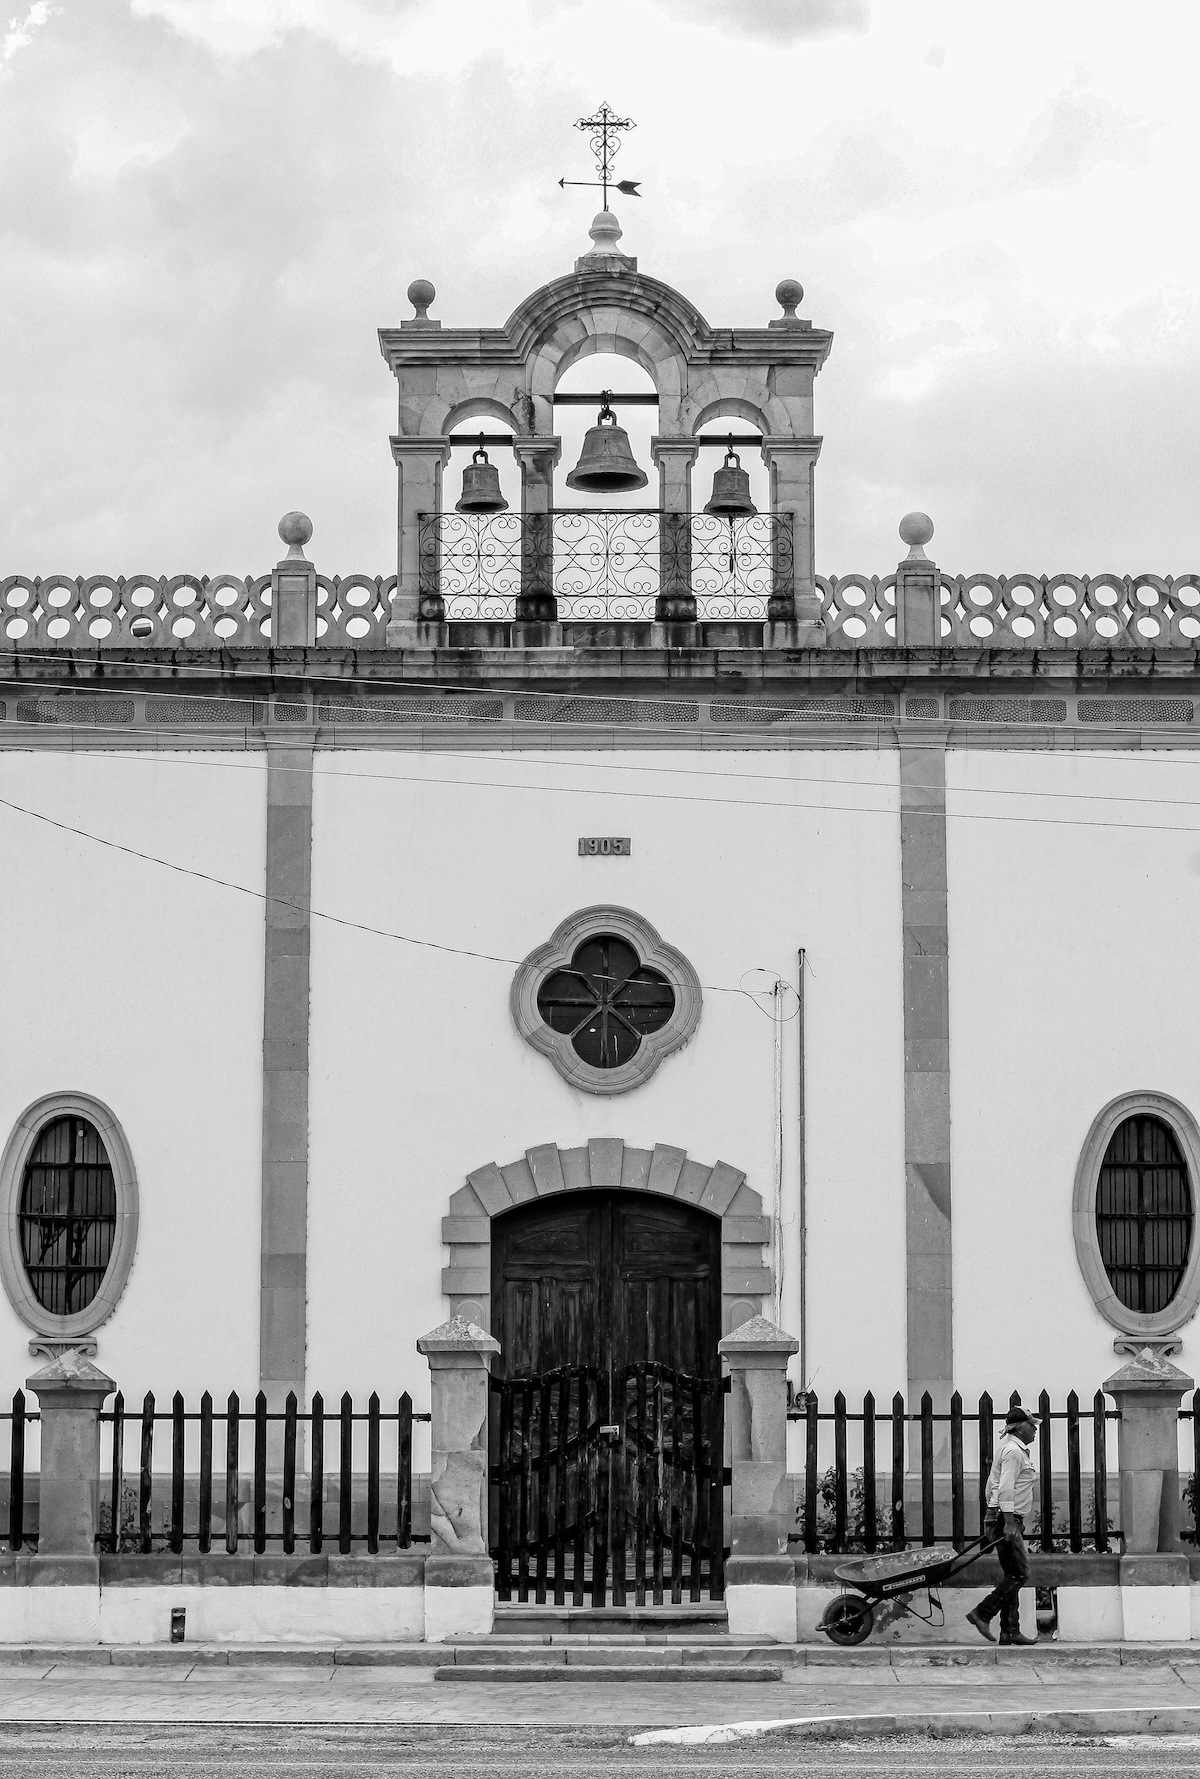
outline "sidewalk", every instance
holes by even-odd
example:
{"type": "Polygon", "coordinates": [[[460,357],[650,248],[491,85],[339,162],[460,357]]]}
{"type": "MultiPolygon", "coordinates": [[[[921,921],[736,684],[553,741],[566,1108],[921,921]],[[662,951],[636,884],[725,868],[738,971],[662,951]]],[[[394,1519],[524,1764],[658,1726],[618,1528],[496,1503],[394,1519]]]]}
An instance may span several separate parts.
{"type": "Polygon", "coordinates": [[[1200,1732],[1200,1659],[1143,1646],[1074,1647],[1067,1661],[1057,1651],[1018,1653],[1016,1661],[962,1663],[958,1649],[909,1651],[901,1664],[814,1665],[785,1670],[782,1681],[756,1684],[571,1683],[435,1685],[433,1669],[332,1662],[327,1651],[219,1652],[234,1659],[213,1664],[202,1650],[173,1650],[179,1664],[127,1665],[119,1659],[103,1665],[83,1650],[21,1664],[0,1654],[0,1722],[346,1725],[531,1725],[551,1729],[619,1726],[634,1730],[819,1718],[839,1720],[825,1729],[871,1733],[900,1729],[1056,1729],[1200,1732]]]}

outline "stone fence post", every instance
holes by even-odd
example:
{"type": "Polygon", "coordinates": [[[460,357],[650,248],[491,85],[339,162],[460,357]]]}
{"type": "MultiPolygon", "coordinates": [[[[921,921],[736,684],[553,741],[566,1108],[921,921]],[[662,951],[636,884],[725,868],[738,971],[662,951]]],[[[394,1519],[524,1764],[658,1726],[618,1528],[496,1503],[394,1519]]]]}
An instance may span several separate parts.
{"type": "Polygon", "coordinates": [[[1124,1548],[1119,1570],[1125,1637],[1131,1640],[1190,1639],[1190,1581],[1188,1556],[1183,1552],[1179,1536],[1180,1490],[1178,1447],[1178,1417],[1183,1393],[1193,1388],[1193,1378],[1147,1348],[1129,1361],[1103,1383],[1103,1390],[1115,1398],[1120,1413],[1119,1438],[1120,1521],[1124,1548]]]}
{"type": "Polygon", "coordinates": [[[100,1579],[95,1543],[99,1514],[100,1456],[99,1414],[106,1399],[116,1388],[115,1382],[77,1351],[68,1349],[28,1379],[26,1388],[37,1395],[40,1412],[40,1472],[38,1560],[53,1559],[57,1580],[96,1585],[100,1579]]]}
{"type": "Polygon", "coordinates": [[[926,556],[923,546],[933,537],[934,527],[928,516],[920,513],[909,513],[901,520],[899,530],[902,541],[910,545],[908,556],[898,564],[895,591],[895,646],[906,648],[941,646],[940,597],[940,581],[936,565],[926,556]]]}
{"type": "Polygon", "coordinates": [[[316,644],[317,598],[317,580],[315,566],[304,556],[304,546],[311,540],[313,528],[310,519],[304,513],[292,512],[285,515],[278,525],[279,537],[289,546],[286,557],[277,564],[271,575],[272,601],[272,643],[274,647],[312,647],[316,644]]]}
{"type": "Polygon", "coordinates": [[[499,1343],[475,1324],[458,1315],[418,1340],[417,1348],[429,1361],[431,1376],[431,1549],[425,1565],[425,1640],[437,1643],[457,1633],[489,1633],[493,1623],[494,1575],[487,1540],[487,1434],[490,1364],[500,1350],[499,1343]]]}
{"type": "Polygon", "coordinates": [[[719,1352],[732,1380],[726,1415],[732,1474],[729,1559],[726,1570],[726,1593],[730,1632],[766,1634],[784,1643],[797,1641],[797,1614],[794,1560],[788,1555],[788,1534],[792,1516],[787,1473],[787,1363],[798,1350],[798,1341],[759,1315],[748,1320],[719,1343],[719,1352]]]}

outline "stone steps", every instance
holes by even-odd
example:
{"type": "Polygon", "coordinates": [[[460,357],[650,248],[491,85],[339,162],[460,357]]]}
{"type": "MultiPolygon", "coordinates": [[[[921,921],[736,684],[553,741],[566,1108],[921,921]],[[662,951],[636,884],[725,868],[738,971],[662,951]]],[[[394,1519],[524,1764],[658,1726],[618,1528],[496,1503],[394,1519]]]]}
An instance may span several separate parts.
{"type": "Polygon", "coordinates": [[[490,1682],[525,1684],[543,1682],[574,1683],[578,1682],[647,1684],[680,1682],[729,1683],[761,1683],[778,1682],[783,1678],[780,1666],[757,1663],[653,1664],[645,1662],[633,1665],[626,1662],[603,1667],[590,1662],[501,1666],[493,1664],[441,1667],[434,1670],[435,1682],[490,1682]]]}

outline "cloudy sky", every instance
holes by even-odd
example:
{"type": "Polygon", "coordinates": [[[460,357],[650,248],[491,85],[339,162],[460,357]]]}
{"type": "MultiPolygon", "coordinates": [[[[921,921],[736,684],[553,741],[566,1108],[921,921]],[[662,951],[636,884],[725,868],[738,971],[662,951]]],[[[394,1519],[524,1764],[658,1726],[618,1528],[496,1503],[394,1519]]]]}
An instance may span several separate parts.
{"type": "Polygon", "coordinates": [[[804,281],[803,313],[837,335],[818,387],[818,568],[886,571],[897,559],[896,520],[915,505],[934,516],[936,559],[952,571],[1200,569],[1200,241],[1194,82],[1200,27],[1195,0],[1006,0],[583,0],[7,0],[20,9],[0,30],[0,572],[261,572],[277,557],[276,518],[297,505],[314,518],[313,556],[326,572],[394,569],[393,388],[374,331],[410,313],[403,294],[413,276],[433,278],[445,325],[499,325],[528,290],[569,270],[585,243],[593,194],[559,190],[560,175],[590,176],[576,119],[605,99],[636,119],[619,171],[643,181],[644,198],[620,206],[626,247],[645,270],[683,289],[715,325],[764,325],[781,275],[804,281]]]}

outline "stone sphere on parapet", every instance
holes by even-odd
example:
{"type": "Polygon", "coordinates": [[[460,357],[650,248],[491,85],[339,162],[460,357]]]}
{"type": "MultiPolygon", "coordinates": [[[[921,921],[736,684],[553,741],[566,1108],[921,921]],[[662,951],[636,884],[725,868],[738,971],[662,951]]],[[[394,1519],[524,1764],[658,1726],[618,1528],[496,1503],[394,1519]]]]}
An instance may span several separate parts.
{"type": "Polygon", "coordinates": [[[429,279],[417,278],[410,283],[407,290],[407,298],[417,313],[418,318],[423,319],[436,297],[436,288],[429,279]]]}
{"type": "Polygon", "coordinates": [[[313,536],[313,524],[305,513],[298,511],[292,511],[284,515],[278,525],[278,535],[286,545],[304,547],[313,536]]]}
{"type": "Polygon", "coordinates": [[[934,524],[928,515],[920,512],[912,512],[905,515],[900,522],[899,531],[900,538],[906,545],[923,547],[931,540],[934,533],[934,524]]]}
{"type": "Polygon", "coordinates": [[[804,288],[798,280],[786,277],[777,284],[775,292],[775,299],[788,315],[794,315],[795,310],[804,297],[804,288]]]}

